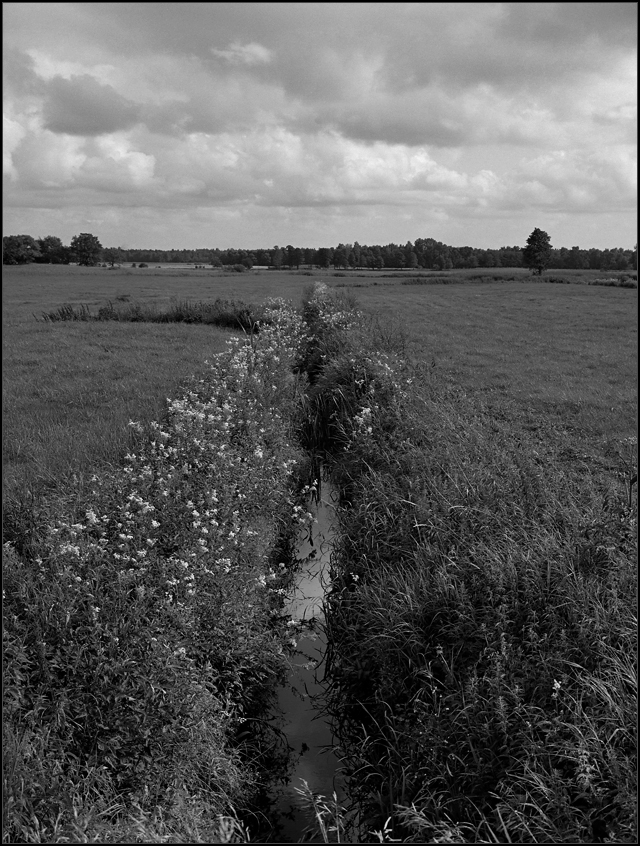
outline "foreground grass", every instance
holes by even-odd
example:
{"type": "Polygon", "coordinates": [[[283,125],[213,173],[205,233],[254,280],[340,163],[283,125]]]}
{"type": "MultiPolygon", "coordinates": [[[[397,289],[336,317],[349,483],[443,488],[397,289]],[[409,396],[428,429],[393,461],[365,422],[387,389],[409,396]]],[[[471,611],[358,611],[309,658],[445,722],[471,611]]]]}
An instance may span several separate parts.
{"type": "Polygon", "coordinates": [[[292,537],[307,515],[297,502],[299,453],[292,444],[293,424],[300,398],[300,382],[292,373],[301,321],[283,302],[271,306],[271,326],[251,341],[237,340],[212,360],[208,372],[191,383],[185,395],[171,402],[163,421],[135,426],[137,445],[121,467],[93,476],[90,490],[76,496],[73,508],[36,527],[25,555],[6,543],[3,552],[3,842],[234,842],[248,839],[240,812],[258,829],[258,818],[249,816],[271,779],[286,771],[287,755],[267,717],[276,687],[288,669],[291,629],[280,611],[288,583],[292,537]]]}
{"type": "MultiPolygon", "coordinates": [[[[317,362],[309,398],[307,444],[323,451],[342,496],[339,541],[333,552],[333,589],[327,614],[331,706],[350,777],[350,798],[360,808],[361,824],[404,842],[636,842],[636,493],[630,477],[637,467],[637,439],[621,441],[616,468],[561,460],[562,431],[542,451],[537,432],[522,432],[472,395],[434,377],[432,369],[407,365],[400,340],[367,326],[345,330],[326,320],[312,297],[306,309],[319,339],[308,350],[308,360],[317,362]]],[[[333,307],[344,322],[344,302],[333,307]]]]}

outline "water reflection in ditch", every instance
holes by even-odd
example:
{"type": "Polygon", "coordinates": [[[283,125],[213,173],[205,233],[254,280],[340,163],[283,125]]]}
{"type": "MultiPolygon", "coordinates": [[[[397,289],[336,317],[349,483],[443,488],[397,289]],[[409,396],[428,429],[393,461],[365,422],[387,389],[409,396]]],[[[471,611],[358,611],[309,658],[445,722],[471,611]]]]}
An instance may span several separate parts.
{"type": "Polygon", "coordinates": [[[303,562],[296,586],[286,610],[293,620],[316,620],[317,624],[300,636],[289,682],[279,693],[278,704],[284,715],[283,731],[293,751],[293,768],[289,784],[281,789],[277,809],[280,815],[281,833],[284,842],[323,842],[320,833],[309,834],[307,830],[311,822],[309,811],[304,809],[295,788],[301,787],[304,779],[312,791],[331,799],[335,790],[340,802],[343,798],[337,773],[338,761],[331,749],[333,738],[328,719],[322,712],[323,677],[326,640],[323,625],[323,600],[328,586],[330,557],[334,533],[335,493],[330,483],[326,480],[321,486],[320,499],[314,509],[317,522],[313,524],[310,533],[300,538],[296,556],[303,562]]]}

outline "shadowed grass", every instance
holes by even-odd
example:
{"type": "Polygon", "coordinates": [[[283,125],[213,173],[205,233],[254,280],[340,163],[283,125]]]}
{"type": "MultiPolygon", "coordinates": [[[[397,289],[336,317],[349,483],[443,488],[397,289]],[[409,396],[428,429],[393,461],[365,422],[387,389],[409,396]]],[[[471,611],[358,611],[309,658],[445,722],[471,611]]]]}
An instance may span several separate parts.
{"type": "Polygon", "coordinates": [[[264,314],[262,309],[241,302],[229,301],[218,298],[212,302],[195,302],[174,300],[166,310],[159,310],[154,304],[132,303],[127,300],[125,305],[115,305],[111,302],[102,306],[94,313],[85,303],[75,307],[70,304],[65,304],[51,311],[42,313],[43,322],[90,321],[101,321],[203,324],[244,331],[250,333],[257,332],[259,323],[264,321],[264,314]]]}

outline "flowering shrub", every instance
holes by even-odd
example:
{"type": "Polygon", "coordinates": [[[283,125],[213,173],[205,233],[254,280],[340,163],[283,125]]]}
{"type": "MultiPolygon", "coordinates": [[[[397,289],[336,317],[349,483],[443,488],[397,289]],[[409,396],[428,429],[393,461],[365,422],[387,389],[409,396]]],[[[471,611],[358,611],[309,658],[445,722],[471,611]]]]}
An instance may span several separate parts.
{"type": "Polygon", "coordinates": [[[306,333],[300,316],[282,300],[270,300],[265,307],[265,323],[258,335],[229,341],[228,349],[211,360],[208,376],[192,383],[182,397],[169,401],[166,418],[144,429],[132,421],[139,444],[120,470],[93,480],[92,498],[81,511],[48,527],[33,559],[23,561],[9,548],[3,558],[4,612],[3,622],[5,711],[4,744],[10,751],[10,778],[5,774],[5,818],[9,837],[41,837],[48,821],[71,819],[87,806],[87,794],[99,794],[98,815],[122,796],[142,810],[168,806],[177,792],[207,808],[214,818],[250,800],[260,774],[249,762],[251,734],[244,727],[260,723],[277,683],[286,673],[291,628],[280,611],[291,575],[286,553],[298,525],[311,517],[298,503],[296,469],[301,457],[293,444],[293,430],[301,397],[300,379],[291,372],[306,333]],[[233,739],[242,731],[248,751],[241,756],[233,739]]]}

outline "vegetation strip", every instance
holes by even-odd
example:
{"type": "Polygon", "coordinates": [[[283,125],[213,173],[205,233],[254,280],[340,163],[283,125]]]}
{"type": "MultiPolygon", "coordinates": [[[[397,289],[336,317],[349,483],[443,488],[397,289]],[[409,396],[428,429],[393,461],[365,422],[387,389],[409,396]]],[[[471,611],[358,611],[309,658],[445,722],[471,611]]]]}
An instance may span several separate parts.
{"type": "Polygon", "coordinates": [[[633,480],[611,475],[606,488],[586,470],[544,462],[536,447],[469,398],[436,382],[426,369],[410,367],[401,355],[401,339],[352,328],[358,315],[344,316],[344,302],[332,306],[327,291],[323,305],[306,308],[321,312],[307,360],[314,381],[308,398],[307,441],[332,462],[333,481],[341,493],[340,532],[334,548],[331,596],[327,612],[331,708],[350,777],[350,798],[361,810],[361,831],[377,828],[380,838],[412,842],[635,842],[636,705],[636,516],[633,480]]]}
{"type": "Polygon", "coordinates": [[[24,559],[7,543],[3,551],[4,841],[86,842],[86,838],[125,842],[175,837],[191,842],[228,842],[244,835],[240,819],[283,762],[277,735],[266,716],[278,682],[287,674],[291,629],[280,610],[291,577],[287,558],[299,524],[308,520],[296,471],[303,457],[293,444],[293,427],[301,397],[300,381],[291,371],[304,330],[300,317],[282,301],[269,301],[264,309],[269,323],[257,337],[229,340],[228,351],[213,358],[208,376],[195,382],[183,397],[170,402],[166,419],[139,433],[139,445],[120,472],[94,479],[92,497],[82,510],[52,524],[24,559]]]}
{"type": "Polygon", "coordinates": [[[266,325],[270,323],[270,312],[241,302],[223,300],[219,297],[213,302],[174,301],[168,309],[160,311],[155,307],[140,303],[128,303],[125,295],[123,304],[116,305],[110,302],[103,306],[94,314],[87,305],[74,306],[70,304],[64,304],[56,309],[42,314],[42,321],[47,322],[80,321],[112,321],[166,323],[199,323],[240,330],[251,333],[257,332],[259,325],[266,325]]]}

